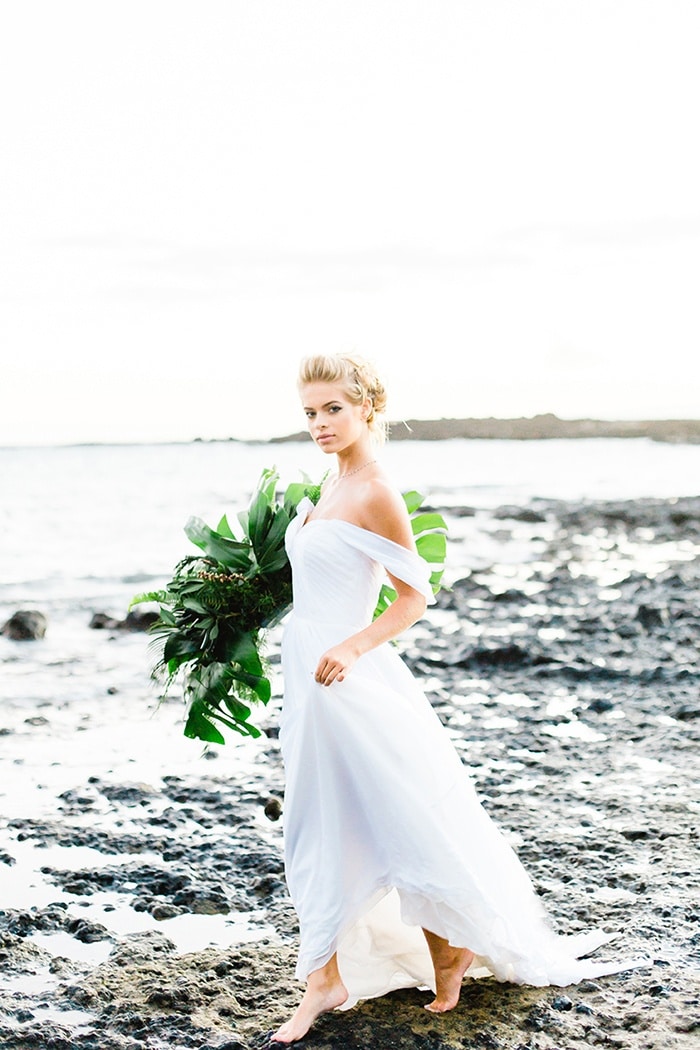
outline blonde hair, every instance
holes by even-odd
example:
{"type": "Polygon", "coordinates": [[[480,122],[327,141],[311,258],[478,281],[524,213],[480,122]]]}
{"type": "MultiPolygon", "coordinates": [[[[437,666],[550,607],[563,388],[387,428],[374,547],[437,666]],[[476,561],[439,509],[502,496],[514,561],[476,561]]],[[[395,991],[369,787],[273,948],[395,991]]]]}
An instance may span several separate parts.
{"type": "Polygon", "coordinates": [[[386,410],[387,398],[385,388],[373,365],[360,356],[344,354],[314,355],[302,359],[299,370],[298,381],[299,388],[308,383],[317,382],[338,383],[342,384],[349,401],[360,406],[367,400],[371,403],[367,421],[371,436],[380,443],[384,441],[389,431],[384,416],[386,410]]]}

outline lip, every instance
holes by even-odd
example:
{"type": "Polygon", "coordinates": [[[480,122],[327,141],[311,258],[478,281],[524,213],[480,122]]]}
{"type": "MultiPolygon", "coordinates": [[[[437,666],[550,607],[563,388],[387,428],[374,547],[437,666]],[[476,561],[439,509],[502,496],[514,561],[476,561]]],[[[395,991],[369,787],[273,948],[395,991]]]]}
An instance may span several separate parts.
{"type": "Polygon", "coordinates": [[[322,434],[317,437],[316,440],[318,444],[325,443],[333,439],[334,435],[330,434],[322,434]]]}

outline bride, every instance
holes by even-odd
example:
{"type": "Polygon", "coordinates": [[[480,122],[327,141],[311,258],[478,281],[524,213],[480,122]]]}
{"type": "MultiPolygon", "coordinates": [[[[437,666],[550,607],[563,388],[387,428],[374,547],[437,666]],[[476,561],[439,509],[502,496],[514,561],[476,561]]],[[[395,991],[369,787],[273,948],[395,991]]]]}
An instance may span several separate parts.
{"type": "Polygon", "coordinates": [[[336,456],[337,472],[325,482],[317,505],[303,500],[287,532],[287,548],[293,572],[294,604],[282,641],[284,697],[280,734],[286,777],[284,825],[286,879],[301,927],[297,975],[307,986],[296,1013],[271,1037],[282,1044],[300,1040],[320,1014],[402,987],[428,986],[435,995],[425,1008],[438,1014],[456,1007],[465,975],[536,985],[562,985],[628,968],[632,962],[600,963],[580,959],[611,937],[599,931],[573,937],[558,936],[552,929],[529,878],[504,836],[481,807],[466,769],[423,692],[390,642],[419,619],[433,599],[427,564],[417,555],[406,505],[377,459],[387,398],[380,378],[367,362],[348,354],[304,358],[299,372],[299,390],[310,434],[323,453],[336,456]],[[373,621],[378,592],[387,575],[397,599],[373,621]]]}

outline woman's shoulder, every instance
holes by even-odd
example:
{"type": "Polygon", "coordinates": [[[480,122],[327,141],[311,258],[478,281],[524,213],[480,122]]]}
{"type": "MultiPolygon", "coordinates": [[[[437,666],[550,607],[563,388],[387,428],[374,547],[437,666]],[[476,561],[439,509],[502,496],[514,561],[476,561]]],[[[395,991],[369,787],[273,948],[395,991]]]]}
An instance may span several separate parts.
{"type": "Polygon", "coordinates": [[[363,484],[362,500],[359,512],[359,524],[365,528],[412,550],[414,546],[413,535],[406,506],[400,491],[383,473],[368,478],[363,484]]]}

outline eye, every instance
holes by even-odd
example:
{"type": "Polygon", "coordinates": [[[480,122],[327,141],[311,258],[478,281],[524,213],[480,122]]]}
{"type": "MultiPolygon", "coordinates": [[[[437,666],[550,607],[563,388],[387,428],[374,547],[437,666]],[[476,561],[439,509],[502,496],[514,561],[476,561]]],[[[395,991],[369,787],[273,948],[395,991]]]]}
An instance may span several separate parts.
{"type": "Polygon", "coordinates": [[[316,413],[312,410],[308,410],[308,408],[305,412],[306,417],[310,419],[314,417],[316,413]]]}
{"type": "Polygon", "coordinates": [[[334,405],[330,406],[329,411],[332,414],[334,414],[341,411],[341,406],[339,405],[334,405]]]}

